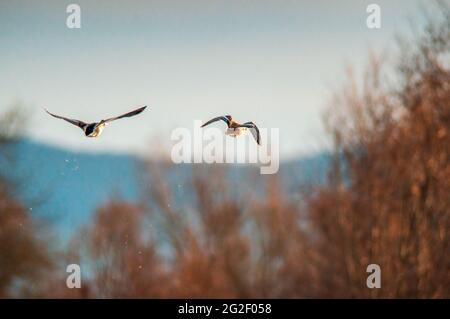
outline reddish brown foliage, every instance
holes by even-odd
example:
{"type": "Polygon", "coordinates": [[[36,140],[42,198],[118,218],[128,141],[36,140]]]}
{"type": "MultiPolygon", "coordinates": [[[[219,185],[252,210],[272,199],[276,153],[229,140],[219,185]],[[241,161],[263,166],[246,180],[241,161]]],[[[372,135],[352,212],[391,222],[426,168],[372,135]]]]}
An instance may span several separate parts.
{"type": "Polygon", "coordinates": [[[35,293],[42,280],[45,278],[45,272],[51,269],[52,264],[47,246],[38,236],[33,222],[27,214],[26,209],[9,195],[7,188],[4,183],[0,180],[0,298],[31,295],[35,293]]]}

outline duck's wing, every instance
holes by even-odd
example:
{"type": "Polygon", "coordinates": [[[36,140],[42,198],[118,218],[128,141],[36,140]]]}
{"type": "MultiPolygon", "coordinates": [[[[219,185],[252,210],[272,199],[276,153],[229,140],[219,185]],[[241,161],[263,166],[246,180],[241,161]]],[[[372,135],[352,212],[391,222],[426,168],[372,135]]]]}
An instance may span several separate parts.
{"type": "Polygon", "coordinates": [[[247,122],[238,126],[243,127],[249,128],[258,145],[260,145],[260,133],[258,127],[252,122],[247,122]]]}
{"type": "Polygon", "coordinates": [[[107,123],[112,122],[112,121],[127,117],[131,117],[137,115],[141,113],[145,110],[147,106],[146,106],[139,108],[130,112],[126,113],[116,117],[111,118],[104,120],[102,120],[102,122],[107,123]]]}
{"type": "Polygon", "coordinates": [[[46,109],[44,110],[50,115],[56,118],[65,120],[66,121],[81,128],[83,128],[86,124],[85,122],[78,120],[66,118],[58,115],[56,115],[50,112],[46,109]]]}
{"type": "Polygon", "coordinates": [[[228,127],[230,127],[231,123],[231,116],[229,115],[225,115],[227,116],[220,116],[212,119],[208,121],[200,127],[204,127],[214,122],[222,120],[223,121],[227,124],[228,127]]]}

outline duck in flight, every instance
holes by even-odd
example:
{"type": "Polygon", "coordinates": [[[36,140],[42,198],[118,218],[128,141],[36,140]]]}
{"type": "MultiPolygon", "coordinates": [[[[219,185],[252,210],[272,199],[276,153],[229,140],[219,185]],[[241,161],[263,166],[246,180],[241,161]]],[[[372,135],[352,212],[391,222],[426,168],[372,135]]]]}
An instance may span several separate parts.
{"type": "Polygon", "coordinates": [[[235,121],[234,120],[231,115],[227,115],[223,116],[219,116],[208,121],[200,127],[204,127],[214,122],[219,121],[224,121],[227,125],[227,129],[225,134],[231,136],[236,137],[248,130],[250,130],[258,145],[260,145],[260,133],[258,127],[252,122],[248,122],[241,124],[235,121]]]}
{"type": "Polygon", "coordinates": [[[102,132],[105,126],[111,122],[119,119],[127,117],[131,117],[139,114],[145,110],[147,106],[144,106],[133,111],[123,114],[119,116],[99,121],[101,122],[88,123],[78,120],[71,119],[56,115],[51,113],[46,109],[45,110],[48,114],[56,118],[64,120],[72,124],[81,128],[84,132],[86,137],[99,137],[102,132]]]}

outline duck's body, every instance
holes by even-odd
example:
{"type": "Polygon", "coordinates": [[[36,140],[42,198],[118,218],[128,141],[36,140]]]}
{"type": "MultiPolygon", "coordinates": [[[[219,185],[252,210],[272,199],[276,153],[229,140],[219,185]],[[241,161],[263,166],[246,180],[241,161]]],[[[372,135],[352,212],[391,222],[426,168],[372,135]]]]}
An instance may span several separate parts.
{"type": "Polygon", "coordinates": [[[88,125],[84,131],[85,132],[85,136],[95,138],[95,137],[99,137],[101,134],[106,125],[106,123],[105,123],[99,122],[101,123],[96,123],[88,124],[88,125]]]}
{"type": "Polygon", "coordinates": [[[201,126],[201,128],[214,122],[222,120],[226,123],[228,128],[225,132],[225,135],[231,136],[236,138],[244,133],[248,130],[250,130],[256,141],[259,146],[260,144],[260,135],[258,127],[252,122],[248,122],[241,124],[235,121],[229,114],[225,116],[220,116],[212,119],[201,126]]]}
{"type": "Polygon", "coordinates": [[[225,134],[229,136],[236,137],[241,135],[247,131],[249,129],[246,127],[236,127],[234,128],[227,128],[225,134]]]}
{"type": "Polygon", "coordinates": [[[83,131],[86,137],[93,137],[91,138],[99,137],[106,125],[113,121],[121,118],[134,116],[144,111],[146,107],[145,106],[138,109],[116,117],[105,120],[101,120],[100,122],[88,123],[78,120],[71,119],[60,116],[53,114],[46,110],[47,113],[56,118],[62,119],[68,122],[81,128],[83,131]]]}

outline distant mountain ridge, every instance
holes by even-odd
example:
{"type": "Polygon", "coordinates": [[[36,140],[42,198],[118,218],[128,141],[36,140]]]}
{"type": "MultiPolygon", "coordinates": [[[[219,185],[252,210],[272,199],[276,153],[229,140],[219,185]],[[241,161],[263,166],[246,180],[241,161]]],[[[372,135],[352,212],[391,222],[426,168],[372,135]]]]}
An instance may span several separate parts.
{"type": "MultiPolygon", "coordinates": [[[[98,154],[68,151],[36,142],[29,139],[24,138],[9,146],[8,152],[15,160],[7,166],[4,162],[0,167],[0,173],[13,180],[18,181],[17,196],[26,203],[31,215],[37,218],[50,221],[59,235],[68,236],[90,220],[92,214],[98,206],[112,198],[119,198],[129,201],[136,201],[140,199],[143,191],[149,185],[141,185],[146,182],[141,178],[140,169],[144,163],[132,155],[98,154]]],[[[299,186],[308,183],[322,183],[325,179],[329,158],[327,152],[309,157],[281,163],[279,174],[284,192],[290,197],[299,191],[299,186]]],[[[192,173],[192,165],[188,164],[175,165],[164,177],[174,193],[173,200],[181,205],[185,201],[192,201],[188,190],[183,189],[185,184],[190,178],[192,173]]],[[[251,170],[256,171],[256,168],[243,165],[230,165],[230,169],[227,174],[233,189],[236,193],[245,192],[252,192],[256,190],[254,182],[242,182],[242,176],[251,170]]]]}

